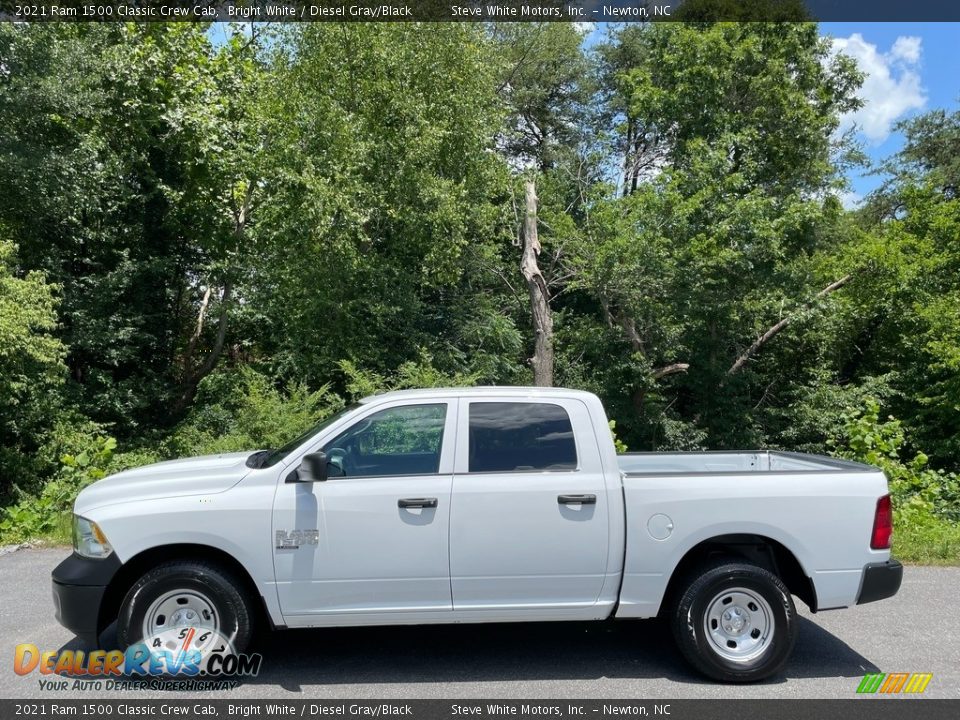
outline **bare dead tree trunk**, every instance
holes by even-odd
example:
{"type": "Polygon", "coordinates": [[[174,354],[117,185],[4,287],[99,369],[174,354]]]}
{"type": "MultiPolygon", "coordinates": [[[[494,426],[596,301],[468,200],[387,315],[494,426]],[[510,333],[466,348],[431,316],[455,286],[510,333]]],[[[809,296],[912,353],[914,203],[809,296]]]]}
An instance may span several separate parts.
{"type": "Polygon", "coordinates": [[[181,363],[185,374],[190,372],[193,356],[202,334],[206,316],[213,290],[212,286],[208,285],[205,291],[198,311],[196,324],[185,351],[181,363]]]}
{"type": "MultiPolygon", "coordinates": [[[[771,326],[750,345],[735,361],[726,373],[728,377],[737,374],[761,348],[783,330],[796,318],[799,311],[783,318],[771,326]]],[[[814,302],[827,296],[844,286],[853,278],[852,273],[839,279],[819,291],[815,297],[814,302]]],[[[802,306],[801,310],[810,309],[812,302],[802,306]]]]}
{"type": "Polygon", "coordinates": [[[206,359],[194,376],[196,384],[212,371],[216,365],[222,353],[225,342],[228,323],[227,322],[232,297],[233,285],[229,279],[224,282],[220,303],[220,312],[218,320],[217,334],[211,350],[206,359]]]}
{"type": "Polygon", "coordinates": [[[521,272],[528,286],[533,328],[535,335],[534,355],[531,359],[534,375],[534,383],[538,386],[549,387],[553,385],[554,368],[553,323],[549,292],[543,275],[538,264],[538,258],[542,250],[538,235],[538,201],[534,180],[528,180],[525,184],[525,213],[522,232],[523,238],[523,252],[521,262],[521,272]]]}

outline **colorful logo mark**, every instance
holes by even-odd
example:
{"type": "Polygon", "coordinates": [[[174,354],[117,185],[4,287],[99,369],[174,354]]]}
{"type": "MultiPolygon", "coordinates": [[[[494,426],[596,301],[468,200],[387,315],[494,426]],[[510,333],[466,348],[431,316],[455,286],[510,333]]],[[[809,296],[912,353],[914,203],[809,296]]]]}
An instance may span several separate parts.
{"type": "Polygon", "coordinates": [[[262,662],[262,656],[258,654],[234,654],[230,641],[213,629],[187,626],[172,628],[135,643],[125,650],[64,650],[43,652],[33,643],[23,643],[15,646],[14,671],[17,675],[26,675],[36,670],[43,675],[90,676],[94,677],[129,676],[257,676],[262,662]]]}
{"type": "Polygon", "coordinates": [[[909,693],[915,694],[923,693],[933,677],[933,673],[872,673],[864,676],[857,689],[856,693],[869,694],[881,693],[886,694],[909,693]]]}

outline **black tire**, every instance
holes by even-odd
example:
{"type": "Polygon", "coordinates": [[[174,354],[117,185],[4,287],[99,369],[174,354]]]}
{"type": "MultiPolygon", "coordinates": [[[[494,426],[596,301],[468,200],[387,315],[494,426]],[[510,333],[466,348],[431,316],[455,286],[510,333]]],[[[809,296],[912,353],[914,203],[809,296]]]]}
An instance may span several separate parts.
{"type": "Polygon", "coordinates": [[[670,614],[670,621],[677,646],[686,660],[702,674],[719,681],[741,683],[759,681],[782,670],[791,653],[797,636],[796,610],[790,592],[778,577],[764,569],[746,562],[728,558],[702,566],[687,578],[680,588],[670,614]],[[728,607],[734,611],[731,621],[745,623],[745,630],[737,626],[732,633],[744,635],[730,636],[716,624],[717,615],[707,616],[711,608],[725,613],[728,607]],[[739,608],[740,601],[751,596],[762,598],[763,602],[747,602],[748,608],[739,608]],[[722,653],[745,653],[739,659],[726,658],[722,653]],[[719,641],[726,638],[727,642],[721,650],[719,641]],[[709,632],[708,627],[714,627],[714,633],[709,632]],[[750,652],[760,653],[754,658],[750,652]],[[739,589],[746,593],[735,594],[739,589]]]}
{"type": "Polygon", "coordinates": [[[120,648],[125,648],[143,639],[143,620],[150,606],[158,597],[176,590],[193,590],[201,593],[213,603],[219,620],[218,632],[230,640],[234,652],[241,653],[249,646],[253,633],[253,613],[251,605],[244,592],[244,586],[228,571],[216,564],[202,561],[177,561],[162,563],[142,576],[131,588],[123,600],[117,622],[117,637],[120,648]]]}

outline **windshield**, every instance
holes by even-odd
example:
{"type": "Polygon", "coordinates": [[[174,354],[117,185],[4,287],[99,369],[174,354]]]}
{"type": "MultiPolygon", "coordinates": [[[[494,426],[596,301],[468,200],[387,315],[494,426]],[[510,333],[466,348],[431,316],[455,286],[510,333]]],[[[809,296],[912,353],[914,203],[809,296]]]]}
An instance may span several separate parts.
{"type": "Polygon", "coordinates": [[[258,463],[258,467],[263,468],[273,466],[311,438],[344,416],[357,408],[360,404],[352,404],[315,425],[277,449],[269,450],[262,460],[258,463]]]}

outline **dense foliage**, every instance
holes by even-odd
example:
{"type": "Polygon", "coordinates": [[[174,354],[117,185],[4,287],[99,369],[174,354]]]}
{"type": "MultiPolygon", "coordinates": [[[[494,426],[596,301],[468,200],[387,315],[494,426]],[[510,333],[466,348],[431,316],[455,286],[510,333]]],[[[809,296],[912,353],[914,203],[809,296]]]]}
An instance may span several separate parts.
{"type": "MultiPolygon", "coordinates": [[[[277,445],[355,397],[388,387],[533,382],[531,304],[520,269],[525,182],[536,185],[540,269],[552,319],[553,382],[600,393],[615,420],[618,439],[633,449],[775,447],[844,454],[884,466],[911,524],[950,535],[960,511],[960,207],[960,115],[939,109],[904,123],[905,148],[879,168],[887,181],[859,211],[845,211],[838,200],[849,165],[863,161],[851,137],[839,133],[841,115],[857,108],[860,76],[852,60],[835,54],[814,23],[700,24],[627,25],[588,49],[573,24],[325,24],[233,31],[190,24],[0,25],[0,415],[0,533],[10,538],[54,533],[78,488],[107,472],[175,456],[277,445]]],[[[937,554],[956,558],[956,533],[937,554]]]]}

